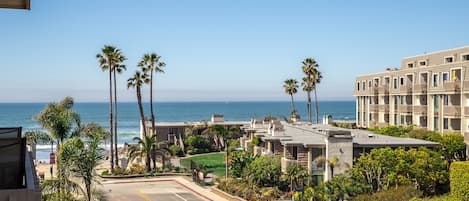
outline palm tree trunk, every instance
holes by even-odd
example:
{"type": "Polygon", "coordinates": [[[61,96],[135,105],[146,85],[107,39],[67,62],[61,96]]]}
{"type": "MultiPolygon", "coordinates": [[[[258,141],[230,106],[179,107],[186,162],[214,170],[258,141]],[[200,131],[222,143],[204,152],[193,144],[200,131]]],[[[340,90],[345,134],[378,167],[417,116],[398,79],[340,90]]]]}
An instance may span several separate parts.
{"type": "Polygon", "coordinates": [[[152,133],[153,135],[156,134],[155,127],[155,119],[153,107],[153,71],[151,71],[150,76],[150,107],[152,123],[152,133]]]}
{"type": "MultiPolygon", "coordinates": [[[[229,147],[225,146],[225,154],[226,152],[225,161],[225,179],[229,178],[228,177],[228,148],[229,147]]],[[[226,140],[224,140],[224,144],[226,144],[226,140]]]]}
{"type": "Polygon", "coordinates": [[[293,94],[290,94],[291,96],[292,112],[296,110],[295,108],[294,101],[293,94]]]}
{"type": "Polygon", "coordinates": [[[109,71],[109,87],[110,105],[110,143],[110,153],[111,159],[110,157],[111,168],[111,172],[115,171],[114,170],[114,164],[113,143],[113,107],[112,92],[112,72],[110,68],[109,71]]]}
{"type": "Polygon", "coordinates": [[[85,185],[86,185],[87,197],[87,201],[91,201],[91,184],[88,182],[86,182],[85,185]]]}
{"type": "Polygon", "coordinates": [[[308,91],[307,94],[307,99],[308,103],[307,106],[308,112],[309,122],[312,123],[312,114],[311,99],[311,95],[310,93],[312,92],[308,91]]]}
{"type": "Polygon", "coordinates": [[[317,96],[317,92],[316,88],[314,89],[315,95],[315,109],[316,119],[316,123],[319,124],[318,111],[318,105],[317,96]]]}
{"type": "Polygon", "coordinates": [[[150,158],[149,154],[146,154],[146,168],[147,172],[150,172],[151,171],[150,162],[150,158]]]}
{"type": "Polygon", "coordinates": [[[145,121],[144,118],[144,114],[142,104],[141,91],[140,86],[137,86],[136,92],[137,90],[137,96],[139,109],[141,121],[142,124],[143,122],[143,130],[144,136],[147,136],[146,129],[145,121]]]}
{"type": "Polygon", "coordinates": [[[119,167],[118,147],[118,140],[117,123],[117,83],[116,70],[113,71],[114,75],[114,133],[115,155],[115,163],[116,167],[119,167]]]}

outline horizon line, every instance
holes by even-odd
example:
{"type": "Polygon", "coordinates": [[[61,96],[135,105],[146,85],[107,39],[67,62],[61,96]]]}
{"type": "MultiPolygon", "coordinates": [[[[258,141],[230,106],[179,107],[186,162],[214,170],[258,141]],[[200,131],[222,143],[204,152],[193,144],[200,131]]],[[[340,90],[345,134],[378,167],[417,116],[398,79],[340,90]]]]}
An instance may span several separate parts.
{"type": "MultiPolygon", "coordinates": [[[[233,101],[213,100],[199,100],[197,101],[155,101],[152,103],[228,103],[259,102],[290,102],[292,101],[284,100],[237,100],[233,101]]],[[[18,104],[39,103],[43,103],[48,104],[46,103],[58,102],[56,101],[51,101],[47,102],[41,101],[35,102],[23,101],[13,102],[7,101],[9,102],[4,102],[0,101],[0,104],[18,104]]],[[[318,102],[347,102],[354,101],[356,100],[350,99],[351,100],[345,99],[326,99],[324,100],[318,100],[318,102]]],[[[109,101],[74,101],[74,103],[109,103],[109,101]]],[[[139,103],[136,101],[119,101],[116,103],[139,103]]],[[[146,101],[145,101],[141,103],[147,104],[150,102],[146,101]]],[[[297,102],[308,102],[303,100],[301,101],[294,101],[297,102]]]]}

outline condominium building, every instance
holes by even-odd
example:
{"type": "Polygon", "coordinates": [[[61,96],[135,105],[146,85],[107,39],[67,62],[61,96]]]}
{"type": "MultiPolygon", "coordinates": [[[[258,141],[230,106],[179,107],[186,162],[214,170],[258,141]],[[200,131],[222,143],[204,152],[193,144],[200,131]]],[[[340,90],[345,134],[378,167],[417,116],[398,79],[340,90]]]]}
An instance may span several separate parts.
{"type": "Polygon", "coordinates": [[[356,122],[358,127],[366,128],[391,125],[402,126],[414,125],[424,129],[446,133],[451,132],[458,132],[465,135],[465,141],[469,142],[469,74],[467,70],[469,66],[469,46],[435,52],[404,58],[399,69],[388,68],[384,72],[356,77],[354,85],[354,95],[356,99],[356,122]]]}

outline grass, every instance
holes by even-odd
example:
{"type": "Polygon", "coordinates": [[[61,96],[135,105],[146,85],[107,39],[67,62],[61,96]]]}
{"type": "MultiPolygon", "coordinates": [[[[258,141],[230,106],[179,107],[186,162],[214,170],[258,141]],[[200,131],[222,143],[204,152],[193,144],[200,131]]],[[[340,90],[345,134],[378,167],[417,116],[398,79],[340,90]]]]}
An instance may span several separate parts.
{"type": "Polygon", "coordinates": [[[225,154],[223,153],[215,153],[211,154],[208,154],[196,156],[185,158],[180,161],[182,166],[187,168],[190,169],[190,162],[192,159],[195,163],[199,164],[204,165],[207,167],[207,171],[208,173],[212,173],[218,176],[223,176],[225,173],[225,154]]]}

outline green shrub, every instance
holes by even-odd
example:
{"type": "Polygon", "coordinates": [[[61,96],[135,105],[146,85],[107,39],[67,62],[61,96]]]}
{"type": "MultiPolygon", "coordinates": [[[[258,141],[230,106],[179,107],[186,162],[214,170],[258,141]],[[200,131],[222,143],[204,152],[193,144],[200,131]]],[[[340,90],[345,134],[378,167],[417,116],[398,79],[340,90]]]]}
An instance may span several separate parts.
{"type": "Polygon", "coordinates": [[[200,135],[192,135],[185,139],[185,143],[191,148],[204,149],[209,150],[211,146],[210,140],[204,136],[200,135]]]}
{"type": "Polygon", "coordinates": [[[129,169],[129,173],[132,174],[143,174],[145,172],[145,168],[142,165],[134,163],[129,169]]]}
{"type": "Polygon", "coordinates": [[[454,162],[451,164],[450,171],[450,181],[451,195],[456,198],[458,198],[462,200],[467,201],[469,200],[469,161],[464,161],[466,162],[454,162]]]}
{"type": "Polygon", "coordinates": [[[181,147],[177,145],[171,145],[169,148],[170,153],[174,156],[180,156],[180,157],[184,156],[184,155],[183,151],[181,147]]]}
{"type": "Polygon", "coordinates": [[[110,175],[109,170],[104,170],[101,174],[102,176],[106,176],[110,175]]]}
{"type": "Polygon", "coordinates": [[[281,170],[280,157],[261,156],[255,158],[244,170],[243,174],[243,178],[251,184],[261,187],[272,187],[277,186],[280,182],[281,170]]]}
{"type": "Polygon", "coordinates": [[[261,142],[260,138],[256,137],[253,137],[251,141],[251,145],[256,146],[262,145],[261,144],[262,140],[261,142]]]}
{"type": "Polygon", "coordinates": [[[396,188],[392,188],[386,191],[383,191],[371,194],[362,194],[357,196],[352,199],[352,201],[407,201],[412,199],[412,198],[420,196],[422,194],[418,190],[411,186],[400,186],[396,188]]]}

